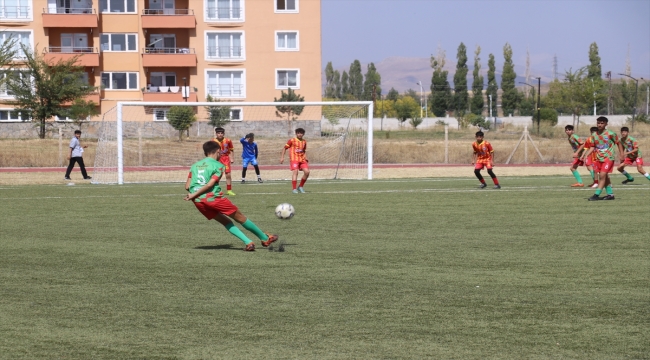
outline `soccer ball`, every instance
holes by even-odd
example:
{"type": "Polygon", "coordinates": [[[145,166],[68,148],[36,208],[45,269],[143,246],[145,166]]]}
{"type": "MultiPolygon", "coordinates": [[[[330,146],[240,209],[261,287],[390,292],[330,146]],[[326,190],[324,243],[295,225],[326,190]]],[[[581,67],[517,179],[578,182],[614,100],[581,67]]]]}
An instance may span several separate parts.
{"type": "Polygon", "coordinates": [[[285,203],[278,205],[275,210],[275,213],[278,218],[281,219],[285,220],[290,219],[294,216],[295,212],[294,208],[291,204],[285,203]]]}

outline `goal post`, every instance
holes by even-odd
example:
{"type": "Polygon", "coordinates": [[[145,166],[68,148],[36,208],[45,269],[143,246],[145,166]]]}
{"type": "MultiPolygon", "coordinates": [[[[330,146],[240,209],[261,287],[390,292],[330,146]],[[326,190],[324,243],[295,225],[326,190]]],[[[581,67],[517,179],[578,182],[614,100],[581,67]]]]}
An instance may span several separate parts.
{"type": "MultiPolygon", "coordinates": [[[[104,113],[97,132],[98,142],[93,173],[93,183],[112,184],[160,182],[185,182],[190,165],[204,157],[201,145],[214,137],[214,126],[209,125],[209,119],[215,120],[214,113],[226,113],[229,118],[225,123],[226,137],[232,140],[235,149],[231,171],[233,182],[238,182],[242,174],[242,145],[239,140],[250,133],[254,134],[259,149],[258,160],[262,178],[266,180],[282,180],[291,178],[288,159],[281,165],[279,159],[284,145],[294,134],[295,129],[301,127],[306,130],[307,152],[310,168],[310,179],[372,179],[373,163],[373,102],[367,101],[323,102],[219,102],[118,102],[115,107],[104,113]],[[196,120],[187,131],[178,131],[171,125],[193,114],[196,120]]],[[[253,168],[249,166],[247,181],[256,180],[253,168]]]]}

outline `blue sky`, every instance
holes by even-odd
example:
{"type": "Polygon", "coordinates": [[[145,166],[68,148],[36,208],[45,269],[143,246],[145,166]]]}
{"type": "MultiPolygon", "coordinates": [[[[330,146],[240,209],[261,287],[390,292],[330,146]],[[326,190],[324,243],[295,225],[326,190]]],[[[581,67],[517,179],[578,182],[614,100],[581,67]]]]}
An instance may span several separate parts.
{"type": "Polygon", "coordinates": [[[335,68],[347,68],[356,58],[363,63],[378,62],[393,56],[420,58],[429,58],[439,46],[446,50],[447,59],[455,63],[457,46],[462,42],[468,47],[470,74],[473,66],[473,52],[477,44],[481,46],[482,69],[486,69],[488,54],[493,52],[499,72],[503,64],[503,46],[507,41],[513,48],[513,57],[518,75],[524,75],[527,47],[530,54],[531,76],[548,76],[552,75],[553,57],[557,54],[559,75],[570,68],[574,70],[588,64],[588,50],[592,41],[598,44],[603,72],[611,71],[614,75],[625,72],[628,44],[632,77],[650,79],[650,0],[471,0],[321,0],[322,12],[322,54],[323,68],[328,61],[332,61],[335,68]]]}

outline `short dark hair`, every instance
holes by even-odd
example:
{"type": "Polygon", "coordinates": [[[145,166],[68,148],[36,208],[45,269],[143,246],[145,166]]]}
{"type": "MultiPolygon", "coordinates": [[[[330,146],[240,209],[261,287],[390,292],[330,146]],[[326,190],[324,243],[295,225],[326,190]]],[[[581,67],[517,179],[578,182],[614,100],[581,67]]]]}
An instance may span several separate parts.
{"type": "Polygon", "coordinates": [[[295,131],[296,134],[301,133],[304,135],[305,134],[305,130],[302,128],[297,128],[295,131]]]}
{"type": "Polygon", "coordinates": [[[74,134],[81,134],[82,133],[81,130],[75,130],[74,134]]]}
{"type": "Polygon", "coordinates": [[[627,127],[622,127],[620,131],[623,132],[624,131],[629,132],[629,128],[627,127]]]}
{"type": "Polygon", "coordinates": [[[597,118],[596,121],[599,122],[603,122],[608,123],[608,118],[603,116],[601,116],[597,118]]]}
{"type": "Polygon", "coordinates": [[[484,136],[484,133],[481,131],[479,131],[475,133],[476,138],[477,137],[480,136],[484,136]]]}
{"type": "Polygon", "coordinates": [[[225,129],[220,127],[216,127],[215,129],[215,133],[221,132],[225,133],[225,129]]]}
{"type": "Polygon", "coordinates": [[[565,127],[565,131],[568,130],[574,130],[574,126],[572,125],[566,125],[565,127]]]}
{"type": "Polygon", "coordinates": [[[213,141],[208,141],[203,144],[203,149],[205,156],[208,156],[220,150],[221,146],[217,142],[213,141]]]}
{"type": "Polygon", "coordinates": [[[590,133],[596,132],[598,129],[597,127],[592,127],[589,129],[590,133]]]}

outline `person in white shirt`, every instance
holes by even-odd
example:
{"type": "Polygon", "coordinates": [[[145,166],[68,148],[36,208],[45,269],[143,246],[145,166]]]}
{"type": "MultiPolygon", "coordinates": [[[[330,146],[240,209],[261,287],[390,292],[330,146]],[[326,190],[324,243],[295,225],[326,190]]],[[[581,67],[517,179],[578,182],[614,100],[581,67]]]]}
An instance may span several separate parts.
{"type": "Polygon", "coordinates": [[[92,179],[87,174],[83,160],[83,156],[84,148],[89,147],[86,145],[82,147],[79,141],[81,134],[81,130],[76,130],[73,137],[70,142],[69,146],[70,150],[69,154],[67,158],[69,162],[65,176],[64,180],[71,180],[70,175],[75,163],[78,163],[82,174],[84,179],[92,179]]]}

